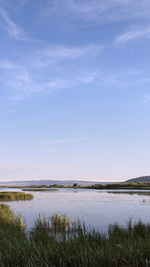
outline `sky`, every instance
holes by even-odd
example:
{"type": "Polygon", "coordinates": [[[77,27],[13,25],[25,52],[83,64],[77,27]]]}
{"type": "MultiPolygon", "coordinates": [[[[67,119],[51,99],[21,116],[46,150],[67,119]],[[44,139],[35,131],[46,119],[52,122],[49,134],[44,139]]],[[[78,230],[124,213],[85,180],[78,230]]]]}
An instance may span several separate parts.
{"type": "Polygon", "coordinates": [[[43,179],[64,180],[116,181],[120,181],[139,176],[150,175],[150,14],[150,0],[144,0],[37,0],[0,0],[0,181],[39,180],[43,179]]]}

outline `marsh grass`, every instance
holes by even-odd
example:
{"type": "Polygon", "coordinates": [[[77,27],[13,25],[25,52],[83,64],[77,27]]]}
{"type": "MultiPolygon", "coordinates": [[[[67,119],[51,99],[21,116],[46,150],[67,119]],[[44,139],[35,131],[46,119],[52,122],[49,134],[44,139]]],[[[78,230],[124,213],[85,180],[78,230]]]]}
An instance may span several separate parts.
{"type": "Polygon", "coordinates": [[[22,218],[20,214],[18,214],[16,215],[11,209],[9,205],[4,204],[0,204],[0,224],[2,227],[2,223],[4,225],[20,228],[26,228],[26,224],[25,221],[22,221],[22,218]]]}
{"type": "Polygon", "coordinates": [[[134,224],[133,225],[130,219],[126,227],[119,226],[116,224],[110,225],[106,234],[99,233],[94,230],[87,231],[84,225],[79,222],[71,224],[66,217],[65,219],[68,223],[64,225],[64,218],[60,215],[55,215],[51,218],[40,217],[36,220],[34,228],[29,232],[25,232],[22,228],[14,214],[7,205],[2,204],[0,207],[0,258],[0,266],[3,267],[7,266],[10,267],[24,266],[29,267],[55,267],[59,266],[69,267],[76,266],[93,267],[134,266],[150,266],[150,224],[145,224],[140,221],[134,224]],[[54,232],[54,221],[66,228],[61,231],[61,227],[57,227],[54,232]],[[68,233],[68,228],[72,229],[72,233],[68,233]]]}
{"type": "Polygon", "coordinates": [[[54,229],[66,229],[66,226],[67,228],[70,224],[70,221],[69,220],[66,216],[65,214],[60,214],[54,213],[52,217],[51,218],[51,224],[54,229]]]}
{"type": "Polygon", "coordinates": [[[6,201],[21,200],[29,200],[33,199],[33,195],[31,194],[27,194],[23,192],[17,192],[14,191],[10,192],[0,192],[0,201],[6,201]]]}
{"type": "Polygon", "coordinates": [[[38,188],[36,189],[22,189],[22,191],[40,191],[38,192],[47,191],[58,191],[58,189],[42,189],[38,188]]]}

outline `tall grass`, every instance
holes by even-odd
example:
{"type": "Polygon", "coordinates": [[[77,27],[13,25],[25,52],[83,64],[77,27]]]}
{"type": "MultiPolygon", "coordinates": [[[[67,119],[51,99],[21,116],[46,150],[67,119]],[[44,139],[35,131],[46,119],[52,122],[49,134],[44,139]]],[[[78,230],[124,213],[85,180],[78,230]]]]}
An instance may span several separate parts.
{"type": "Polygon", "coordinates": [[[145,224],[140,221],[134,224],[130,220],[125,228],[116,224],[110,225],[106,234],[99,233],[94,230],[88,232],[83,224],[78,223],[80,222],[71,224],[65,216],[57,215],[50,219],[46,219],[45,217],[40,217],[36,220],[34,229],[27,233],[24,230],[18,222],[17,218],[7,205],[0,205],[0,266],[3,267],[7,266],[10,267],[24,267],[22,266],[31,267],[38,266],[36,267],[79,266],[89,267],[110,266],[150,266],[150,224],[145,224]],[[69,224],[65,224],[64,226],[66,230],[61,230],[61,227],[55,228],[53,222],[54,218],[59,225],[63,225],[63,216],[69,224]],[[59,216],[62,218],[58,221],[59,216]],[[67,232],[69,228],[71,232],[67,232]]]}
{"type": "Polygon", "coordinates": [[[6,225],[12,227],[23,228],[21,227],[25,228],[26,226],[25,222],[22,223],[22,218],[20,214],[18,214],[16,215],[11,209],[9,205],[4,204],[0,204],[0,224],[2,228],[2,225],[6,225]]]}
{"type": "Polygon", "coordinates": [[[33,195],[31,194],[27,194],[23,192],[17,192],[11,191],[13,192],[0,192],[0,201],[6,201],[21,200],[29,200],[33,199],[33,195]]]}

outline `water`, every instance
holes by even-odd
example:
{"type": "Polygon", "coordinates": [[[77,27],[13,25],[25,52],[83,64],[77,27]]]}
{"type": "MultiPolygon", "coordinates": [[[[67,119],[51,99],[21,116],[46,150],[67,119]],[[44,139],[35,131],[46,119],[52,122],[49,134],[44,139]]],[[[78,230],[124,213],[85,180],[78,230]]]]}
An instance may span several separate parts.
{"type": "MultiPolygon", "coordinates": [[[[15,212],[15,213],[19,212],[26,220],[28,229],[32,228],[34,224],[35,220],[40,213],[48,217],[52,216],[55,213],[65,213],[68,218],[72,221],[77,221],[78,219],[82,222],[85,222],[86,226],[90,226],[95,228],[97,230],[104,232],[108,229],[108,225],[116,222],[120,225],[124,225],[128,222],[129,218],[134,222],[140,219],[144,222],[150,222],[150,191],[136,191],[122,190],[117,191],[113,190],[108,191],[84,189],[66,189],[62,188],[57,191],[31,192],[34,196],[34,199],[29,201],[19,201],[7,202],[15,212]]],[[[13,191],[21,191],[20,189],[18,190],[14,189],[13,191]]],[[[13,189],[8,189],[7,191],[11,191],[13,189]]],[[[6,189],[2,190],[6,192],[6,189]]]]}

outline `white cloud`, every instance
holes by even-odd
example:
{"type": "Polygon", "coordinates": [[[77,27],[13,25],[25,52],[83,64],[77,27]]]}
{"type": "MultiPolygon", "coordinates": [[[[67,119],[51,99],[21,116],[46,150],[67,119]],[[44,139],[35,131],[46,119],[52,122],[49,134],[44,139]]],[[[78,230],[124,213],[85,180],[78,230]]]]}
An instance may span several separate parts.
{"type": "Polygon", "coordinates": [[[86,137],[79,137],[77,138],[64,139],[60,139],[48,141],[49,144],[62,144],[71,143],[85,141],[90,139],[86,137]]]}
{"type": "Polygon", "coordinates": [[[76,60],[77,58],[81,58],[87,56],[89,59],[89,57],[98,55],[102,50],[105,47],[102,45],[96,45],[92,44],[90,45],[81,47],[77,47],[55,46],[51,46],[47,48],[44,50],[39,51],[34,54],[36,60],[38,58],[37,62],[41,68],[43,60],[43,57],[47,59],[45,63],[45,65],[49,63],[65,60],[76,60]],[[41,59],[42,62],[41,62],[40,61],[40,57],[41,59]]]}
{"type": "Polygon", "coordinates": [[[52,0],[50,6],[49,1],[45,9],[42,10],[43,16],[49,16],[53,15],[61,17],[68,17],[72,19],[78,19],[88,21],[107,22],[118,21],[122,20],[125,21],[131,19],[138,19],[149,18],[150,4],[149,0],[131,0],[133,1],[125,0],[81,0],[65,0],[61,1],[57,0],[52,0]]]}
{"type": "Polygon", "coordinates": [[[10,95],[9,100],[14,101],[19,101],[27,98],[33,94],[35,94],[39,92],[48,93],[52,93],[58,90],[62,89],[66,89],[75,87],[81,84],[83,84],[92,83],[98,76],[99,75],[97,70],[89,72],[91,71],[84,72],[86,71],[81,71],[81,73],[77,75],[71,75],[65,79],[61,79],[57,78],[57,79],[53,78],[53,80],[51,77],[51,81],[47,82],[39,82],[35,80],[31,80],[23,74],[21,76],[21,74],[10,80],[6,81],[5,82],[5,86],[12,88],[13,88],[10,93],[10,95]]]}
{"type": "Polygon", "coordinates": [[[99,70],[90,66],[90,60],[92,60],[92,57],[96,56],[100,53],[104,46],[98,45],[92,45],[94,44],[83,47],[74,47],[56,46],[52,46],[44,50],[39,51],[34,53],[27,56],[21,56],[17,58],[17,61],[3,60],[0,61],[0,78],[1,86],[7,90],[10,95],[9,99],[17,101],[28,97],[32,94],[34,94],[42,91],[46,93],[51,93],[62,88],[66,89],[70,88],[75,87],[80,84],[84,84],[91,83],[99,76],[99,70]]]}
{"type": "Polygon", "coordinates": [[[126,42],[132,40],[139,38],[150,38],[150,27],[147,27],[142,29],[137,28],[139,29],[133,29],[129,30],[125,33],[117,37],[116,37],[114,42],[117,44],[126,42]]]}
{"type": "Polygon", "coordinates": [[[138,86],[149,83],[150,81],[150,79],[147,73],[148,73],[146,69],[141,71],[142,70],[131,69],[129,69],[125,71],[113,71],[109,73],[102,73],[100,79],[100,83],[105,84],[103,85],[119,86],[120,88],[123,87],[128,87],[132,86],[133,88],[136,86],[138,86]]]}
{"type": "Polygon", "coordinates": [[[0,8],[0,14],[2,18],[3,18],[5,23],[4,23],[3,27],[7,30],[8,34],[14,38],[14,39],[19,40],[25,40],[25,38],[26,40],[25,35],[22,29],[11,20],[9,16],[4,9],[0,8]]]}
{"type": "Polygon", "coordinates": [[[12,62],[7,60],[2,60],[4,61],[0,61],[0,68],[5,69],[16,69],[17,67],[17,65],[16,64],[12,62]]]}
{"type": "Polygon", "coordinates": [[[19,0],[19,4],[22,6],[24,6],[27,2],[29,0],[19,0]]]}

